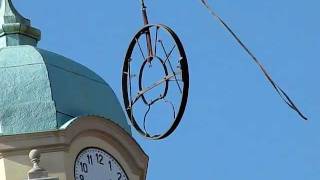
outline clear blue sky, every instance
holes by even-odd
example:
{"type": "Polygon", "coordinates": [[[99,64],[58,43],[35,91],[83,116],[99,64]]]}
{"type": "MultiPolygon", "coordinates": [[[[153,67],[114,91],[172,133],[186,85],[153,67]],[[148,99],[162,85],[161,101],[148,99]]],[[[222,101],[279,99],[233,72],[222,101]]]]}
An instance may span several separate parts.
{"type": "MultiPolygon", "coordinates": [[[[163,23],[172,27],[179,35],[184,44],[189,59],[191,82],[189,103],[181,125],[173,135],[164,141],[154,142],[142,139],[135,133],[135,137],[150,157],[148,176],[149,180],[267,180],[320,180],[320,90],[319,81],[320,75],[319,66],[320,37],[319,10],[320,2],[315,0],[270,0],[266,1],[248,0],[208,0],[213,6],[257,55],[275,79],[289,94],[310,119],[307,123],[302,120],[281,101],[256,66],[223,28],[209,16],[208,12],[200,5],[199,0],[146,0],[150,13],[150,22],[163,23]]],[[[114,89],[118,97],[122,97],[121,88],[121,72],[123,60],[128,44],[134,34],[141,26],[139,0],[93,1],[68,0],[42,1],[36,0],[14,1],[21,13],[32,20],[33,25],[41,29],[43,37],[39,47],[59,53],[91,68],[105,79],[114,89]]]]}

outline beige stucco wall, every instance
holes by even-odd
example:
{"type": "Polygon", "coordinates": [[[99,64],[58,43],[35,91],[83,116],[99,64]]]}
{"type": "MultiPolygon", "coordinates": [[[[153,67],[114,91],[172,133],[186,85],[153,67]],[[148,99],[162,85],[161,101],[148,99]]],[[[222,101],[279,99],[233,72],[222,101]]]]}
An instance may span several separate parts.
{"type": "MultiPolygon", "coordinates": [[[[32,165],[28,157],[28,153],[24,154],[26,155],[14,155],[7,157],[3,158],[2,161],[4,161],[3,166],[3,170],[1,167],[0,180],[19,180],[26,179],[27,175],[27,173],[32,167],[32,165]]],[[[46,168],[50,173],[51,178],[52,177],[59,177],[60,180],[66,180],[65,171],[65,164],[60,162],[64,162],[64,152],[52,152],[50,153],[43,153],[41,159],[41,166],[46,168]]]]}
{"type": "Polygon", "coordinates": [[[0,159],[0,180],[6,179],[5,178],[5,172],[4,159],[0,159]]]}
{"type": "Polygon", "coordinates": [[[4,170],[3,174],[4,174],[1,179],[2,180],[6,180],[10,179],[15,180],[21,179],[21,177],[25,177],[24,178],[26,177],[25,171],[26,173],[29,169],[30,171],[30,160],[28,160],[27,156],[21,155],[17,155],[13,156],[7,157],[3,159],[4,163],[4,170]]]}
{"type": "Polygon", "coordinates": [[[48,171],[51,177],[59,177],[59,180],[73,180],[74,163],[75,159],[80,151],[88,147],[97,147],[105,150],[114,156],[120,163],[128,175],[130,180],[143,180],[146,176],[148,158],[137,143],[123,130],[118,126],[101,118],[95,117],[78,118],[77,122],[71,124],[67,129],[56,132],[50,132],[24,135],[19,135],[16,137],[0,137],[0,180],[19,180],[26,179],[27,173],[32,167],[32,165],[28,157],[28,154],[31,149],[36,148],[42,152],[40,165],[48,171]]]}

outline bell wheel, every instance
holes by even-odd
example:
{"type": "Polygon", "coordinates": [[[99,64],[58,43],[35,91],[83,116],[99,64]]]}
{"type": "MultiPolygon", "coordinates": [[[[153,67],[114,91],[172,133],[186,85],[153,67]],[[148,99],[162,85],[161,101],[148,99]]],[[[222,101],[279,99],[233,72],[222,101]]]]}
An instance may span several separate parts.
{"type": "Polygon", "coordinates": [[[137,32],[131,42],[127,51],[124,62],[122,76],[122,86],[125,109],[129,119],[136,130],[143,136],[149,139],[159,140],[167,137],[175,131],[181,120],[185,110],[188,98],[189,84],[189,75],[187,59],[183,46],[178,37],[172,29],[164,25],[158,24],[154,25],[147,25],[137,32]]]}

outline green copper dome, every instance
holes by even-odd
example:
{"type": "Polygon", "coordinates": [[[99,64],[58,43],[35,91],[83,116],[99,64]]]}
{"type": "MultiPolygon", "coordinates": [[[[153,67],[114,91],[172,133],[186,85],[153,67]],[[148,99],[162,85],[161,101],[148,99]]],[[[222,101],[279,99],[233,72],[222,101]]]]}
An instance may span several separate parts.
{"type": "Polygon", "coordinates": [[[10,0],[2,0],[0,10],[0,108],[0,134],[5,135],[39,132],[57,130],[70,120],[80,116],[88,116],[86,115],[100,116],[113,121],[130,133],[130,127],[120,104],[116,96],[110,87],[103,79],[87,68],[71,60],[59,55],[36,47],[37,42],[40,38],[40,31],[30,26],[30,21],[22,17],[14,8],[10,0]],[[7,26],[15,27],[18,23],[22,29],[6,29],[7,26]]]}

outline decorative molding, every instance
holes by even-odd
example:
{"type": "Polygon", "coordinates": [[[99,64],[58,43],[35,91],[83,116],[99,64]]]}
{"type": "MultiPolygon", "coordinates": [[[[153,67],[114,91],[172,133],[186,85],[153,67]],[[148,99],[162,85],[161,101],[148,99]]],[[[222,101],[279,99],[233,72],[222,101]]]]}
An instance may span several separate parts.
{"type": "Polygon", "coordinates": [[[0,159],[12,156],[22,155],[25,156],[32,149],[38,149],[41,153],[64,152],[68,154],[70,147],[73,143],[75,141],[84,137],[94,137],[102,140],[109,144],[119,151],[119,153],[124,159],[134,174],[139,175],[140,178],[145,179],[148,162],[148,157],[136,141],[131,136],[131,135],[114,122],[100,117],[90,116],[80,117],[75,119],[67,126],[63,129],[57,131],[43,132],[27,134],[4,136],[0,136],[0,159]]]}

